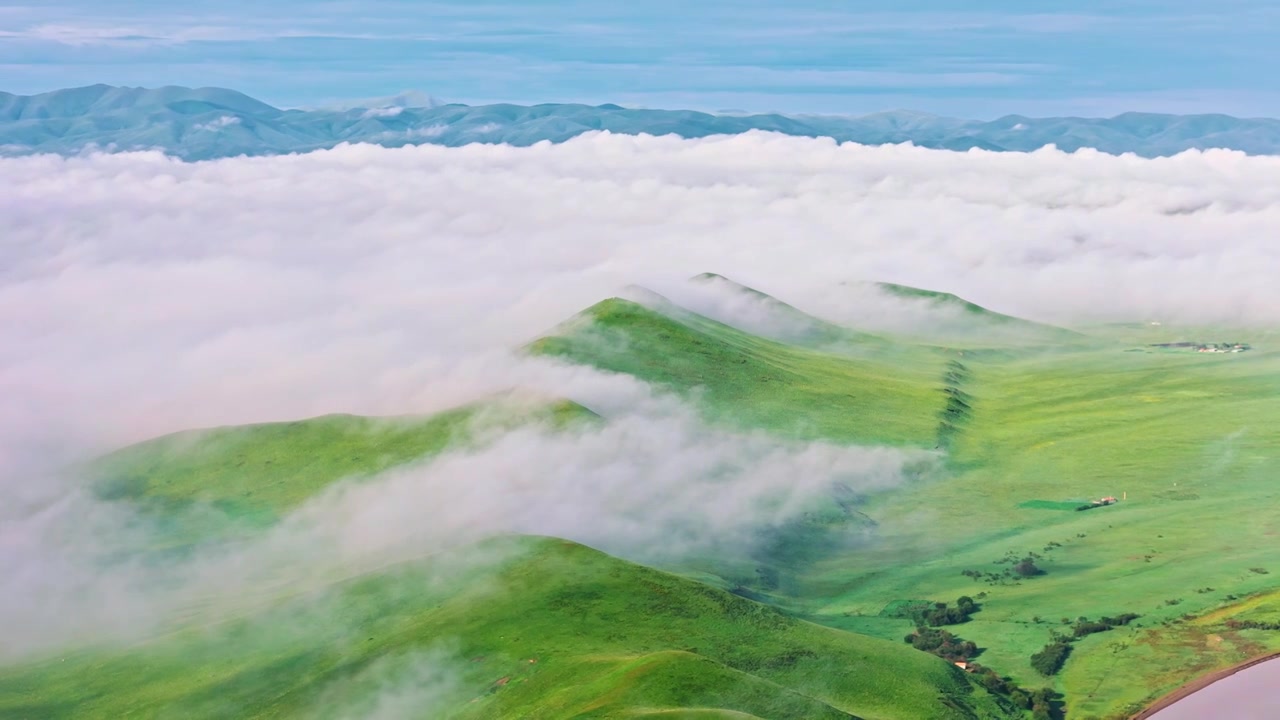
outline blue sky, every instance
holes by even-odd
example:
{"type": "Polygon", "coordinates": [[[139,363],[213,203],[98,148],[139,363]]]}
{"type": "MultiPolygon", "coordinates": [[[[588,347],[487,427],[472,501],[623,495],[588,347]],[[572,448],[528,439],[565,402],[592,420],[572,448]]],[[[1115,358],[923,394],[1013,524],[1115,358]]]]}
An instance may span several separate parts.
{"type": "Polygon", "coordinates": [[[981,119],[1005,114],[1098,116],[1133,110],[1165,112],[1222,112],[1246,116],[1280,116],[1280,42],[1280,3],[1260,1],[1114,0],[1107,2],[1042,0],[1002,1],[701,0],[468,2],[239,0],[168,2],[149,0],[31,0],[30,4],[0,6],[0,90],[25,94],[87,84],[220,86],[236,88],[278,106],[305,106],[418,89],[450,102],[612,102],[632,106],[836,113],[910,109],[981,119]]]}

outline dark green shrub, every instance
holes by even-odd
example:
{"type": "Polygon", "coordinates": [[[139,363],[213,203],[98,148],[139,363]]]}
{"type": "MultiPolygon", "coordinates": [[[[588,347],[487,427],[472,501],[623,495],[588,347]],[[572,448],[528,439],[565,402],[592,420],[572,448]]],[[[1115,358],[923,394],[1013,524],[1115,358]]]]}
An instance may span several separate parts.
{"type": "Polygon", "coordinates": [[[1044,571],[1036,566],[1032,557],[1025,557],[1019,561],[1014,565],[1013,570],[1016,574],[1022,577],[1032,577],[1044,574],[1044,571]]]}
{"type": "Polygon", "coordinates": [[[1042,675],[1048,677],[1057,673],[1065,662],[1071,651],[1071,644],[1058,641],[1045,646],[1041,651],[1032,655],[1030,659],[1033,668],[1042,675]]]}
{"type": "Polygon", "coordinates": [[[909,643],[916,649],[931,653],[950,661],[965,661],[977,654],[978,648],[973,642],[964,640],[947,631],[926,627],[918,627],[914,633],[906,636],[904,640],[909,643]]]}

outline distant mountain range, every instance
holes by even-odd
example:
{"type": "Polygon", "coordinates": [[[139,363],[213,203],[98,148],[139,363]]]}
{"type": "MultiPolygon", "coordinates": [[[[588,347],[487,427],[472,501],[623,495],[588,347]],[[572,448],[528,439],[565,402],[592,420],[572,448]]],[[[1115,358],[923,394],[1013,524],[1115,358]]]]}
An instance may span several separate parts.
{"type": "Polygon", "coordinates": [[[283,110],[229,89],[169,87],[150,89],[96,85],[27,96],[0,92],[0,154],[77,153],[92,147],[117,150],[156,149],[190,160],[309,151],[352,141],[391,146],[428,143],[455,146],[477,142],[528,145],[541,141],[561,142],[588,131],[697,137],[758,130],[868,144],[911,143],[925,147],[958,150],[1030,151],[1052,144],[1067,152],[1087,147],[1114,154],[1129,153],[1150,157],[1171,155],[1188,149],[1227,148],[1254,154],[1280,153],[1280,119],[1240,119],[1224,115],[1174,115],[1127,113],[1111,118],[1032,118],[1012,115],[991,121],[973,121],[909,112],[888,112],[862,116],[789,116],[777,114],[717,114],[680,110],[627,109],[616,105],[542,104],[533,106],[444,104],[417,92],[366,103],[371,107],[332,107],[327,109],[283,110]]]}

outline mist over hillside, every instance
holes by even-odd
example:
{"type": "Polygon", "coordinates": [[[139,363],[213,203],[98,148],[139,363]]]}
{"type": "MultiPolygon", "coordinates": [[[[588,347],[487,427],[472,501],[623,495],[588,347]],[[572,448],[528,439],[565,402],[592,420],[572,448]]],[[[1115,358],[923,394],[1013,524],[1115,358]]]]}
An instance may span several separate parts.
{"type": "MultiPolygon", "coordinates": [[[[752,707],[761,696],[832,717],[939,717],[942,697],[957,719],[1026,715],[949,662],[902,641],[911,619],[880,615],[890,605],[989,593],[978,620],[956,630],[1025,687],[1052,687],[1027,661],[1067,619],[1133,611],[1154,619],[1135,634],[1268,587],[1264,542],[1217,557],[1201,534],[1167,529],[1251,517],[1248,532],[1270,532],[1276,375],[1273,330],[1280,321],[1274,228],[1280,219],[1280,159],[1212,149],[1153,159],[1093,152],[967,153],[752,132],[696,138],[591,132],[556,143],[337,147],[289,155],[189,161],[157,151],[26,155],[0,159],[0,387],[0,623],[14,628],[0,681],[26,710],[76,707],[64,697],[129,709],[137,692],[204,709],[253,700],[265,714],[276,696],[249,666],[296,685],[306,702],[368,685],[372,707],[393,707],[416,676],[440,691],[421,701],[516,717],[567,687],[587,688],[557,707],[592,708],[639,674],[665,692],[664,678],[700,677],[699,694],[627,696],[630,706],[752,707]],[[1042,552],[1045,578],[971,579],[1011,551],[1042,552]],[[105,479],[84,471],[101,454],[166,433],[252,422],[134,447],[105,479]],[[1211,356],[1154,348],[1155,342],[1249,340],[1250,352],[1211,356]],[[510,533],[553,536],[496,552],[485,541],[510,533]],[[1077,500],[1128,492],[1123,504],[1076,514],[1077,500]],[[21,663],[91,642],[65,665],[21,663]],[[1139,567],[1144,585],[1114,582],[1139,567]],[[431,564],[456,551],[456,568],[431,564]]],[[[101,91],[54,103],[8,102],[16,122],[75,124],[88,114],[143,107],[166,118],[176,104],[213,135],[292,115],[235,95],[101,91]]],[[[1081,642],[1062,682],[1069,700],[1106,713],[1155,691],[1116,679],[1150,658],[1115,653],[1094,639],[1081,642]]],[[[1144,635],[1137,646],[1174,665],[1177,649],[1144,635]]],[[[1215,663],[1239,648],[1229,635],[1215,663]]],[[[414,111],[363,118],[381,124],[414,111]]]]}
{"type": "Polygon", "coordinates": [[[545,141],[558,143],[594,130],[623,134],[676,135],[684,138],[761,131],[871,145],[911,143],[922,147],[955,150],[1032,151],[1051,144],[1067,152],[1087,147],[1111,154],[1133,153],[1145,157],[1169,156],[1190,149],[1225,148],[1252,154],[1280,153],[1280,119],[1240,119],[1224,115],[1170,115],[1130,112],[1109,118],[1007,116],[991,121],[966,120],[904,111],[851,116],[713,114],[683,110],[632,109],[613,105],[542,104],[530,106],[503,104],[473,106],[446,104],[417,92],[308,110],[281,110],[230,89],[169,87],[150,89],[96,85],[25,96],[0,92],[0,154],[46,153],[74,154],[93,147],[120,151],[157,149],[188,160],[303,152],[344,143],[369,143],[392,147],[413,144],[462,145],[478,142],[526,146],[545,141]]]}

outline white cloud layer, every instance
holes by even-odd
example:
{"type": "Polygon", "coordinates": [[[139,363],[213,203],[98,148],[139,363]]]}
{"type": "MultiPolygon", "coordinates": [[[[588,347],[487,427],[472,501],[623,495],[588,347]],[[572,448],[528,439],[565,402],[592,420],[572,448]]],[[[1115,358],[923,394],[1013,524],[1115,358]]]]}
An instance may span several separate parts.
{"type": "MultiPolygon", "coordinates": [[[[865,488],[896,482],[904,457],[820,446],[790,448],[761,437],[715,434],[623,378],[513,358],[510,351],[582,308],[638,282],[680,300],[684,278],[705,271],[724,273],[829,319],[858,324],[868,311],[844,281],[887,280],[952,291],[1005,312],[1061,322],[1150,319],[1270,324],[1280,323],[1279,257],[1272,232],[1280,223],[1280,160],[1218,151],[1153,160],[1088,153],[951,153],[908,147],[837,146],[829,141],[753,134],[697,140],[593,134],[560,145],[379,148],[361,145],[296,156],[185,163],[148,153],[0,159],[0,429],[0,520],[26,518],[0,535],[0,564],[9,580],[5,618],[38,629],[41,608],[77,616],[54,600],[87,597],[127,619],[142,611],[128,575],[108,580],[85,572],[84,546],[42,547],[65,531],[66,504],[29,514],[62,491],[47,471],[52,461],[181,428],[302,417],[329,412],[402,413],[433,411],[511,386],[530,386],[629,414],[600,432],[560,439],[518,432],[482,454],[460,455],[319,499],[285,527],[328,527],[330,547],[421,551],[452,526],[421,522],[424,497],[453,497],[459,526],[558,533],[606,546],[640,547],[677,537],[688,547],[733,538],[754,524],[789,516],[834,476],[849,475],[865,488]],[[705,479],[725,475],[738,483],[730,496],[705,479]],[[789,508],[777,517],[748,507],[789,508]]],[[[81,540],[122,524],[108,509],[83,516],[81,540]]],[[[325,544],[300,531],[267,540],[286,550],[325,544]]],[[[103,617],[81,614],[90,628],[103,617]]]]}
{"type": "MultiPolygon", "coordinates": [[[[7,220],[0,256],[0,389],[8,399],[0,416],[0,433],[19,427],[109,430],[112,443],[191,425],[291,417],[329,411],[410,412],[468,399],[475,387],[459,386],[452,375],[530,339],[572,313],[634,282],[667,292],[678,279],[709,269],[755,286],[822,316],[857,322],[857,306],[840,298],[844,280],[882,279],[953,291],[1002,311],[1064,322],[1118,318],[1273,323],[1280,319],[1275,228],[1280,220],[1280,160],[1216,151],[1152,160],[1087,153],[950,153],[907,147],[864,147],[757,133],[694,141],[596,134],[559,145],[378,148],[360,145],[304,155],[185,164],[152,153],[0,159],[0,216],[7,220]]],[[[485,368],[473,384],[502,387],[507,383],[485,368]]]]}
{"type": "MultiPolygon", "coordinates": [[[[500,532],[566,537],[631,559],[662,563],[709,556],[745,561],[763,528],[778,527],[817,509],[837,484],[856,495],[897,486],[909,472],[928,471],[937,457],[931,452],[782,441],[762,433],[738,433],[706,427],[690,409],[668,398],[651,396],[643,386],[622,380],[612,386],[629,408],[606,424],[570,433],[530,427],[503,434],[481,449],[454,453],[387,473],[376,480],[339,484],[315,497],[266,533],[243,544],[205,549],[177,564],[119,561],[148,538],[146,527],[125,504],[98,502],[82,492],[70,492],[60,503],[0,528],[0,622],[9,628],[0,662],[79,640],[112,641],[145,635],[172,622],[175,613],[190,622],[192,608],[201,608],[202,619],[254,609],[285,588],[295,595],[319,590],[339,579],[463,546],[500,532]]],[[[502,559],[468,553],[464,561],[471,564],[502,559]]],[[[436,567],[437,579],[457,568],[436,567]]]]}

